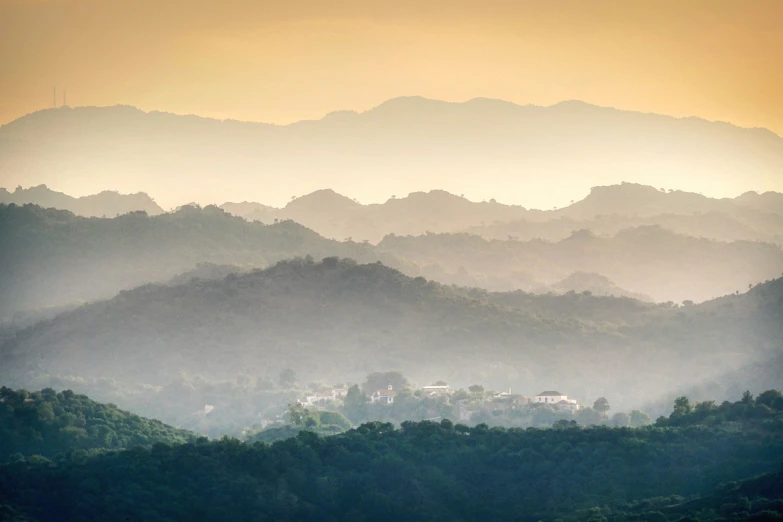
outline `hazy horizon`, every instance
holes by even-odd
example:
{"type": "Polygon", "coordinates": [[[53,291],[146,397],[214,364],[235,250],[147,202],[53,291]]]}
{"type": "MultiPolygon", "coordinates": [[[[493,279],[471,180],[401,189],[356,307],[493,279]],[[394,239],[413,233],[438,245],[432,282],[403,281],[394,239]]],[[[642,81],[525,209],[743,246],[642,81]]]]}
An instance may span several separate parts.
{"type": "MultiPolygon", "coordinates": [[[[249,197],[232,200],[207,199],[202,201],[185,200],[165,206],[155,194],[146,190],[141,190],[133,192],[125,192],[109,187],[94,191],[72,191],[46,183],[23,185],[4,185],[0,184],[0,190],[5,190],[11,194],[18,190],[26,191],[43,186],[52,191],[61,193],[74,198],[84,198],[98,195],[103,192],[112,192],[122,196],[128,196],[136,194],[145,194],[167,212],[171,212],[185,205],[196,204],[202,207],[211,205],[220,206],[226,204],[254,203],[264,205],[276,210],[282,210],[294,200],[290,198],[280,201],[279,205],[271,201],[249,197]]],[[[391,194],[387,197],[381,197],[375,200],[364,200],[349,193],[344,193],[325,186],[305,193],[294,195],[296,200],[316,193],[327,192],[333,192],[338,195],[346,197],[363,206],[380,205],[396,199],[403,199],[415,194],[437,192],[441,191],[460,198],[472,203],[486,203],[492,200],[499,204],[509,206],[520,206],[528,210],[536,210],[544,212],[555,210],[562,210],[587,197],[594,188],[627,184],[636,185],[634,181],[621,181],[620,183],[608,185],[597,185],[587,188],[583,196],[567,201],[563,205],[552,208],[536,207],[528,207],[516,201],[504,201],[501,196],[479,199],[465,193],[459,194],[437,187],[426,190],[415,190],[405,194],[391,194]]],[[[666,191],[694,194],[717,200],[724,199],[733,199],[748,193],[765,194],[783,194],[783,185],[780,190],[755,190],[751,188],[737,192],[723,195],[715,195],[703,192],[696,192],[676,187],[668,187],[666,191]]],[[[652,187],[652,185],[639,185],[652,187]]]]}
{"type": "Polygon", "coordinates": [[[392,6],[347,0],[325,3],[308,1],[292,5],[232,0],[217,6],[205,0],[189,1],[187,10],[172,0],[151,3],[44,0],[0,2],[0,64],[7,73],[0,82],[0,124],[52,104],[52,85],[74,105],[113,105],[120,102],[150,110],[279,123],[318,118],[334,109],[366,110],[394,96],[413,95],[456,101],[482,96],[547,106],[562,100],[574,99],[631,110],[726,121],[746,127],[764,127],[783,134],[783,104],[777,94],[783,90],[783,77],[774,72],[783,59],[783,44],[777,23],[783,16],[783,5],[773,0],[754,2],[663,2],[567,1],[552,5],[536,1],[506,2],[398,2],[392,6]]]}
{"type": "Polygon", "coordinates": [[[0,127],[0,187],[45,185],[74,196],[84,196],[109,189],[125,193],[146,192],[167,209],[194,202],[201,205],[253,201],[280,207],[295,198],[326,187],[368,205],[415,192],[443,190],[477,201],[496,201],[537,209],[560,208],[587,195],[592,187],[627,182],[698,193],[717,198],[734,197],[746,192],[783,191],[783,138],[770,131],[708,120],[620,110],[571,100],[548,106],[522,105],[492,98],[474,98],[460,104],[415,96],[392,98],[364,112],[335,110],[320,119],[301,121],[283,126],[143,110],[129,106],[85,107],[37,111],[0,127]],[[474,182],[480,172],[482,183],[474,182]]]}
{"type": "Polygon", "coordinates": [[[18,522],[61,522],[73,520],[378,522],[423,521],[691,522],[783,519],[783,0],[402,0],[387,3],[362,0],[0,0],[0,519],[18,522]]]}

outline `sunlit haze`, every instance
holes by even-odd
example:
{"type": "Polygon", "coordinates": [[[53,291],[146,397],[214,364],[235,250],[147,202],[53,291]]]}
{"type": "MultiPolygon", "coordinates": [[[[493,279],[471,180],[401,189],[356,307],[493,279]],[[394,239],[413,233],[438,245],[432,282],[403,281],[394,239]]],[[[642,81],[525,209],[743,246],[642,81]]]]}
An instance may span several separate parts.
{"type": "Polygon", "coordinates": [[[407,522],[720,522],[783,521],[783,0],[0,0],[0,521],[407,522]]]}
{"type": "Polygon", "coordinates": [[[572,99],[623,109],[725,121],[746,127],[765,127],[783,135],[783,76],[780,65],[783,61],[783,4],[775,0],[745,1],[509,1],[306,1],[288,2],[136,0],[0,0],[0,123],[52,105],[52,85],[67,91],[69,105],[133,105],[142,109],[276,123],[318,118],[337,109],[365,110],[396,96],[416,95],[456,102],[482,96],[541,106],[572,99]]]}

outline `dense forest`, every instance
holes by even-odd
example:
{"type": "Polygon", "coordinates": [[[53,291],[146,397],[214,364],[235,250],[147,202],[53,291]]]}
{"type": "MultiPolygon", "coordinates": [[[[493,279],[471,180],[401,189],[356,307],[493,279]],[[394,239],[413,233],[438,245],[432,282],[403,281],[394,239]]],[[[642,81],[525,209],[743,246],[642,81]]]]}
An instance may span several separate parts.
{"type": "Polygon", "coordinates": [[[398,430],[388,423],[369,423],[341,434],[324,438],[305,430],[294,436],[271,444],[226,438],[210,442],[204,439],[184,444],[165,442],[125,450],[87,453],[74,449],[52,460],[38,455],[20,455],[0,467],[0,512],[5,520],[234,520],[521,520],[605,521],[646,520],[672,521],[775,520],[783,516],[783,493],[779,474],[783,457],[783,399],[778,391],[769,390],[755,398],[748,393],[738,402],[719,405],[691,404],[685,396],[678,399],[670,416],[646,428],[582,428],[568,424],[551,429],[488,428],[484,423],[471,427],[449,421],[405,422],[398,430]]]}
{"type": "Polygon", "coordinates": [[[108,449],[121,449],[156,443],[175,444],[194,441],[196,437],[190,432],[175,429],[156,420],[151,420],[120,410],[112,404],[101,404],[68,390],[58,393],[48,388],[39,392],[15,391],[4,387],[0,389],[0,462],[17,459],[24,455],[37,455],[50,458],[73,450],[108,449]]]}

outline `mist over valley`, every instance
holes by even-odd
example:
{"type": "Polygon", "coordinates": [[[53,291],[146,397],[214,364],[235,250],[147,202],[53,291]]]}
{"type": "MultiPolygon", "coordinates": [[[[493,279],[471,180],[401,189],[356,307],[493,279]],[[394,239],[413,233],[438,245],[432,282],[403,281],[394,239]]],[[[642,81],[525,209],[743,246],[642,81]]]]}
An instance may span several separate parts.
{"type": "Polygon", "coordinates": [[[510,520],[616,521],[777,520],[780,516],[783,415],[783,242],[783,140],[774,132],[693,118],[676,118],[569,102],[543,107],[480,98],[458,104],[404,96],[363,112],[337,111],[319,120],[273,125],[141,111],[132,107],[60,107],[34,112],[0,127],[0,371],[0,520],[354,520],[510,520]]]}

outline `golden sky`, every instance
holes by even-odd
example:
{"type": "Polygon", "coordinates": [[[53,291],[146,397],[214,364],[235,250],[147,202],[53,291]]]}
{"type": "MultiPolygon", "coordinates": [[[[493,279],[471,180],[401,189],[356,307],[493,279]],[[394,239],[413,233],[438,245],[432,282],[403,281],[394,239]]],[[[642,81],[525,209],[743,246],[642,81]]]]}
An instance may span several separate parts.
{"type": "Polygon", "coordinates": [[[783,0],[629,0],[607,1],[573,0],[389,1],[199,0],[0,0],[0,124],[52,104],[52,85],[67,89],[69,105],[131,104],[142,109],[279,123],[318,118],[336,109],[366,110],[392,97],[412,94],[455,102],[484,96],[543,106],[574,98],[605,106],[680,116],[694,115],[750,127],[759,126],[783,135],[783,0]]]}

